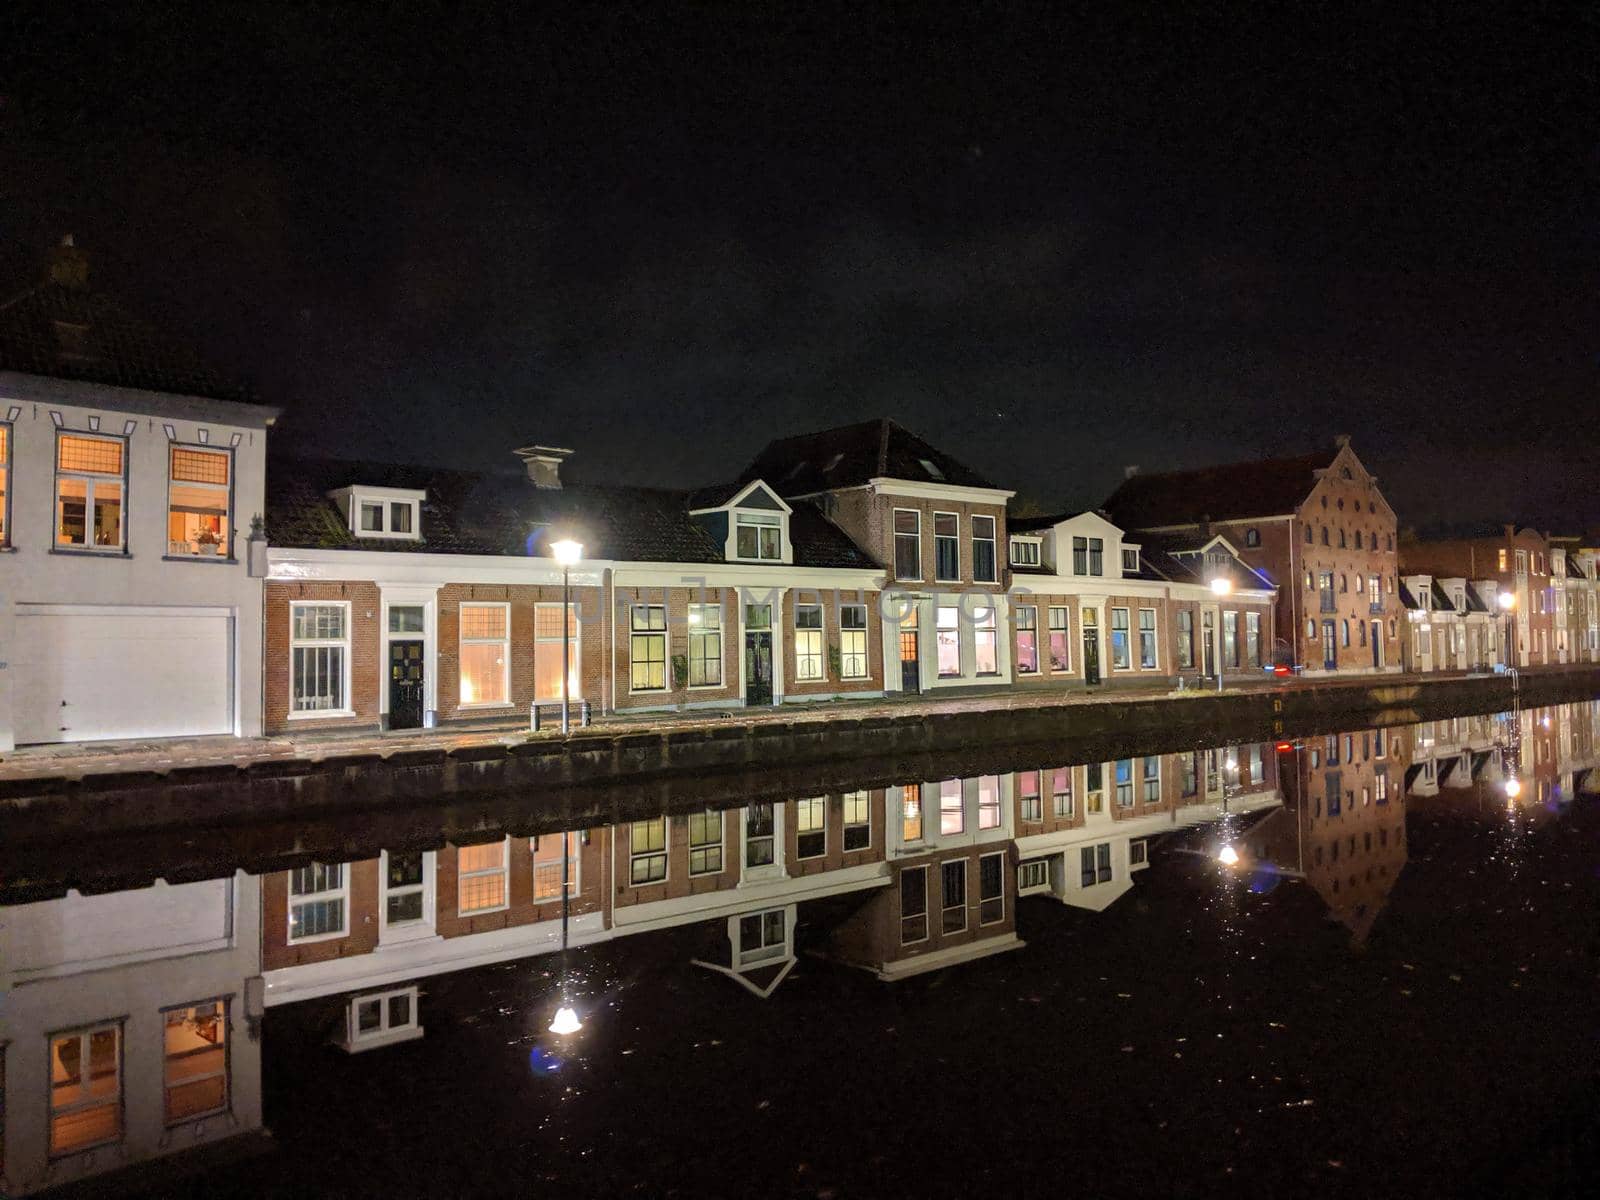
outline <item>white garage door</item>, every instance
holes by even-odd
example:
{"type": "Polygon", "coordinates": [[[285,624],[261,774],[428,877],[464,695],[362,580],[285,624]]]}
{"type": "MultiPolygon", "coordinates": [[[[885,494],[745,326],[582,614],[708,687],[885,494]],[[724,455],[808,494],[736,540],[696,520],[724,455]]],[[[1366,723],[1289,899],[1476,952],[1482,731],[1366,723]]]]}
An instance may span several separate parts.
{"type": "Polygon", "coordinates": [[[13,706],[18,744],[232,733],[232,618],[227,610],[215,608],[18,605],[13,663],[13,706]]]}

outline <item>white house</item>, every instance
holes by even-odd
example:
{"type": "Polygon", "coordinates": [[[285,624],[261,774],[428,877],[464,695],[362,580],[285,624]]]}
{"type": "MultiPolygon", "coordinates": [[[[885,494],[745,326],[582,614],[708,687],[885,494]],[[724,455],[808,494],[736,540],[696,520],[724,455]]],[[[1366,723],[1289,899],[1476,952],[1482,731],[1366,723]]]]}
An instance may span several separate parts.
{"type": "Polygon", "coordinates": [[[0,304],[0,751],[21,744],[206,734],[250,735],[260,731],[261,582],[250,569],[250,531],[264,507],[265,440],[277,410],[250,402],[187,353],[88,285],[87,261],[68,239],[57,249],[45,282],[0,304]]]}

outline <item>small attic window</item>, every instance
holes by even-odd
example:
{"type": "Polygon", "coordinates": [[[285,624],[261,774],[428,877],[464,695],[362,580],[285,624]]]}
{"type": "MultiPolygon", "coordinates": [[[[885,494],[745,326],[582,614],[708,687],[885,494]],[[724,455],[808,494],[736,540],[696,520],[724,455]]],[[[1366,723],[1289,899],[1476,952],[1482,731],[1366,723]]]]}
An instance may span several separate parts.
{"type": "Polygon", "coordinates": [[[919,459],[920,464],[931,478],[941,481],[945,479],[944,473],[930,460],[926,458],[919,459]]]}
{"type": "Polygon", "coordinates": [[[1137,547],[1123,547],[1122,552],[1122,566],[1124,571],[1137,573],[1140,566],[1139,562],[1140,552],[1137,547]]]}
{"type": "Polygon", "coordinates": [[[1011,537],[1010,542],[1010,560],[1013,565],[1019,566],[1036,567],[1040,565],[1041,557],[1041,539],[1035,538],[1011,537]]]}
{"type": "Polygon", "coordinates": [[[340,508],[352,533],[358,537],[403,540],[420,540],[420,507],[426,496],[423,490],[355,486],[329,493],[340,508]]]}

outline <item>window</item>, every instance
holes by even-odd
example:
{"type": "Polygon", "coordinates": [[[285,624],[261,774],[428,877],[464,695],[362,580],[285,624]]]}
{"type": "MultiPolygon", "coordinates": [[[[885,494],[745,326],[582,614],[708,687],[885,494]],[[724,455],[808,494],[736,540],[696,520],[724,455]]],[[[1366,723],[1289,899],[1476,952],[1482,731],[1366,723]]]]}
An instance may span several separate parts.
{"type": "Polygon", "coordinates": [[[1235,668],[1239,667],[1238,622],[1238,612],[1224,611],[1221,615],[1223,642],[1223,660],[1227,666],[1235,668]]]}
{"type": "Polygon", "coordinates": [[[689,815],[689,873],[691,877],[718,873],[723,870],[723,815],[720,811],[707,810],[689,815]]]}
{"type": "Polygon", "coordinates": [[[359,502],[359,532],[367,533],[384,532],[384,508],[380,502],[359,502]]]}
{"type": "Polygon", "coordinates": [[[348,638],[348,603],[291,604],[291,713],[323,713],[349,710],[347,664],[349,651],[348,638]]]}
{"type": "Polygon", "coordinates": [[[0,547],[10,545],[9,486],[10,456],[12,429],[10,424],[0,423],[0,547]]]}
{"type": "Polygon", "coordinates": [[[1193,668],[1195,664],[1194,653],[1194,615],[1192,610],[1185,608],[1178,611],[1176,615],[1177,626],[1176,641],[1178,664],[1180,668],[1193,668]]]}
{"type": "Polygon", "coordinates": [[[1311,526],[1309,524],[1305,526],[1304,533],[1304,540],[1306,544],[1312,544],[1314,540],[1311,526]]]}
{"type": "Polygon", "coordinates": [[[479,845],[459,847],[457,851],[458,897],[458,913],[462,916],[501,910],[508,906],[508,871],[507,840],[479,845]]]}
{"type": "Polygon", "coordinates": [[[347,929],[347,881],[343,864],[312,864],[291,871],[289,877],[289,893],[288,942],[293,943],[345,936],[347,929]]]}
{"type": "Polygon", "coordinates": [[[777,909],[761,913],[747,915],[740,918],[739,929],[739,965],[744,966],[786,956],[787,945],[785,910],[777,909]]]}
{"type": "Polygon", "coordinates": [[[1041,771],[1029,771],[1020,773],[1017,777],[1020,817],[1023,822],[1034,823],[1042,821],[1043,817],[1041,790],[1041,771]]]}
{"type": "Polygon", "coordinates": [[[964,791],[962,781],[958,779],[951,779],[940,782],[940,835],[961,834],[964,829],[964,791]]]}
{"type": "Polygon", "coordinates": [[[1246,529],[1244,542],[1246,547],[1251,548],[1260,547],[1261,541],[1259,530],[1254,527],[1246,529]]]}
{"type": "Polygon", "coordinates": [[[1112,877],[1110,843],[1101,843],[1094,846],[1083,847],[1080,851],[1080,882],[1084,888],[1111,881],[1112,877]]]}
{"type": "Polygon", "coordinates": [[[121,552],[126,544],[123,509],[126,480],[125,440],[118,438],[60,433],[57,441],[56,500],[56,546],[106,552],[121,552]]]}
{"type": "Polygon", "coordinates": [[[1341,647],[1349,647],[1351,643],[1350,638],[1350,623],[1348,619],[1341,620],[1341,647]]]}
{"type": "Polygon", "coordinates": [[[973,548],[973,579],[978,582],[998,582],[996,521],[994,517],[974,515],[970,518],[973,548]]]}
{"type": "Polygon", "coordinates": [[[979,925],[995,924],[1004,920],[1004,893],[1003,889],[1004,853],[994,853],[979,857],[979,925]]]}
{"type": "Polygon", "coordinates": [[[1246,632],[1246,662],[1249,667],[1258,669],[1262,666],[1261,649],[1261,613],[1252,611],[1245,614],[1246,632]]]}
{"type": "Polygon", "coordinates": [[[409,535],[414,532],[414,506],[407,502],[393,502],[389,503],[390,532],[409,535]]]}
{"type": "Polygon", "coordinates": [[[1139,629],[1140,667],[1146,669],[1153,669],[1157,666],[1156,611],[1152,609],[1139,609],[1139,629]]]}
{"type": "Polygon", "coordinates": [[[121,1023],[108,1024],[55,1035],[50,1042],[51,1090],[49,1156],[58,1157],[121,1140],[123,1113],[121,1069],[121,1023]]]}
{"type": "Polygon", "coordinates": [[[921,544],[920,525],[921,513],[915,510],[895,509],[894,514],[894,532],[895,574],[898,580],[921,580],[920,553],[921,544]]]}
{"type": "Polygon", "coordinates": [[[231,451],[172,445],[169,451],[168,556],[230,557],[232,524],[230,518],[231,451]]]}
{"type": "Polygon", "coordinates": [[[426,918],[426,871],[425,852],[388,852],[383,855],[385,923],[389,927],[421,924],[426,918]]]}
{"type": "Polygon", "coordinates": [[[977,608],[973,612],[975,673],[980,676],[998,674],[996,611],[993,607],[977,608]]]}
{"type": "Polygon", "coordinates": [[[164,1119],[168,1127],[225,1111],[229,1102],[227,1031],[228,1019],[226,999],[212,1001],[164,1011],[164,1119]]]}
{"type": "Polygon", "coordinates": [[[746,806],[744,822],[745,855],[744,864],[746,868],[769,866],[776,863],[775,806],[771,803],[759,803],[746,806]]]}
{"type": "Polygon", "coordinates": [[[1041,543],[1034,539],[1012,538],[1010,542],[1010,560],[1013,565],[1029,567],[1035,567],[1040,565],[1041,557],[1041,543]]]}
{"type": "Polygon", "coordinates": [[[663,881],[667,873],[667,834],[665,816],[650,820],[632,822],[629,827],[629,877],[631,885],[636,886],[663,881]]]}
{"type": "Polygon", "coordinates": [[[1198,791],[1198,780],[1199,766],[1197,752],[1180,756],[1180,764],[1182,772],[1181,781],[1181,792],[1184,797],[1191,797],[1196,795],[1198,791]]]}
{"type": "Polygon", "coordinates": [[[936,610],[936,638],[938,673],[941,678],[954,677],[961,675],[961,658],[959,624],[959,608],[951,606],[939,606],[936,610]]]}
{"type": "Polygon", "coordinates": [[[1073,574],[1081,576],[1088,574],[1087,557],[1087,537],[1074,536],[1072,540],[1073,560],[1073,574]]]}
{"type": "Polygon", "coordinates": [[[1120,808],[1127,808],[1133,806],[1133,759],[1116,760],[1114,771],[1116,805],[1120,808]]]}
{"type": "Polygon", "coordinates": [[[1382,804],[1387,803],[1388,796],[1387,783],[1387,772],[1385,768],[1377,768],[1374,773],[1373,786],[1374,797],[1377,803],[1382,804]]]}
{"type": "Polygon", "coordinates": [[[845,852],[857,851],[868,848],[871,843],[870,809],[872,793],[863,790],[844,793],[842,804],[843,810],[843,832],[842,847],[845,852]]]}
{"type": "Polygon", "coordinates": [[[460,608],[460,665],[459,696],[461,705],[503,705],[509,703],[509,605],[505,603],[461,603],[460,608]]]}
{"type": "Polygon", "coordinates": [[[577,896],[580,891],[580,840],[582,835],[576,830],[563,834],[535,836],[530,842],[533,861],[533,897],[536,902],[561,898],[564,871],[568,896],[577,896]]]}
{"type": "Polygon", "coordinates": [[[1130,865],[1141,865],[1146,863],[1148,859],[1148,848],[1147,839],[1140,839],[1129,842],[1129,859],[1130,865]]]}
{"type": "Polygon", "coordinates": [[[797,605],[795,612],[795,636],[796,678],[800,681],[824,680],[823,623],[822,606],[814,604],[797,605]]]}
{"type": "Polygon", "coordinates": [[[1138,574],[1139,566],[1139,549],[1124,547],[1122,551],[1122,566],[1124,573],[1138,574]]]}
{"type": "Polygon", "coordinates": [[[1336,600],[1334,591],[1333,574],[1329,572],[1323,572],[1319,574],[1320,608],[1321,612],[1330,613],[1336,611],[1336,600]]]}
{"type": "Polygon", "coordinates": [[[812,797],[807,800],[795,800],[795,857],[800,858],[818,858],[827,853],[827,797],[812,797]]]}
{"type": "Polygon", "coordinates": [[[1341,527],[1338,532],[1338,540],[1339,548],[1347,548],[1347,536],[1345,528],[1341,527]]]}
{"type": "Polygon", "coordinates": [[[967,923],[966,900],[966,862],[963,858],[943,863],[941,869],[942,893],[941,930],[945,935],[965,931],[967,923]]]}
{"type": "Polygon", "coordinates": [[[863,604],[842,604],[839,609],[840,617],[840,655],[841,675],[842,679],[864,679],[869,677],[867,621],[867,606],[863,604]]]}
{"type": "Polygon", "coordinates": [[[779,562],[782,558],[782,517],[776,514],[735,511],[735,553],[737,558],[779,562]]]}
{"type": "Polygon", "coordinates": [[[1070,767],[1058,767],[1051,772],[1053,813],[1055,817],[1067,819],[1073,817],[1073,799],[1070,767]]]}
{"type": "Polygon", "coordinates": [[[1089,575],[1098,577],[1103,575],[1103,539],[1097,538],[1088,538],[1089,575]]]}
{"type": "Polygon", "coordinates": [[[941,581],[959,581],[961,577],[959,557],[959,519],[958,514],[934,512],[935,579],[941,581]]]}
{"type": "Polygon", "coordinates": [[[1000,782],[998,776],[980,776],[977,782],[978,800],[978,828],[982,830],[999,828],[1001,824],[1000,782]]]}
{"type": "Polygon", "coordinates": [[[565,632],[562,626],[562,605],[558,603],[537,603],[534,607],[534,622],[535,694],[537,699],[559,701],[562,697],[563,637],[567,640],[565,651],[568,664],[567,696],[569,700],[582,698],[580,658],[582,641],[579,635],[578,605],[568,606],[565,632]]]}
{"type": "Polygon", "coordinates": [[[386,992],[353,997],[347,1009],[345,1049],[353,1051],[368,1049],[381,1045],[421,1037],[422,1031],[417,1022],[418,987],[413,985],[386,992]]]}
{"type": "Polygon", "coordinates": [[[921,795],[921,786],[917,784],[908,784],[901,787],[901,803],[902,841],[906,843],[918,842],[922,840],[924,828],[921,795]]]}
{"type": "Polygon", "coordinates": [[[1032,859],[1018,863],[1017,884],[1019,892],[1049,888],[1049,862],[1045,859],[1032,859]]]}
{"type": "Polygon", "coordinates": [[[1129,669],[1131,665],[1131,653],[1129,641],[1129,610],[1125,608],[1111,608],[1111,662],[1114,669],[1129,669]]]}
{"type": "Polygon", "coordinates": [[[1066,606],[1051,606],[1049,610],[1049,644],[1050,666],[1052,671],[1064,672],[1070,670],[1069,611],[1066,606]]]}
{"type": "Polygon", "coordinates": [[[1016,641],[1016,669],[1019,674],[1029,674],[1038,673],[1039,667],[1037,636],[1037,607],[1029,606],[1020,606],[1015,611],[1016,641]]]}
{"type": "Polygon", "coordinates": [[[1497,554],[1497,567],[1500,572],[1505,572],[1508,567],[1508,552],[1504,547],[1498,549],[1497,554]]]}
{"type": "Polygon", "coordinates": [[[415,633],[420,634],[425,631],[425,611],[422,605],[393,605],[388,610],[388,631],[393,634],[415,633]]]}
{"type": "Polygon", "coordinates": [[[1086,763],[1086,812],[1098,814],[1103,810],[1104,778],[1104,763],[1086,763]]]}
{"type": "Polygon", "coordinates": [[[630,609],[630,684],[632,692],[664,691],[666,687],[666,652],[667,644],[665,607],[658,605],[633,605],[630,609]]]}
{"type": "Polygon", "coordinates": [[[1143,759],[1142,772],[1142,798],[1145,804],[1159,803],[1161,799],[1160,778],[1160,759],[1156,756],[1148,756],[1143,759]]]}
{"type": "Polygon", "coordinates": [[[917,867],[903,870],[900,877],[900,898],[901,944],[907,945],[926,940],[928,936],[927,917],[927,867],[917,867]]]}

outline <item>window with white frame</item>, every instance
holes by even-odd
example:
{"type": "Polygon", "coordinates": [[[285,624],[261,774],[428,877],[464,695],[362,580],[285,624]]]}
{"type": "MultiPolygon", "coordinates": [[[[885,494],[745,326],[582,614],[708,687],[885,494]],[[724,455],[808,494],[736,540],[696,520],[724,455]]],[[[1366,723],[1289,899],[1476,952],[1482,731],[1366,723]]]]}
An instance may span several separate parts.
{"type": "Polygon", "coordinates": [[[978,829],[983,830],[999,828],[1001,824],[1000,780],[998,776],[987,775],[978,777],[977,784],[978,816],[978,829]]]}
{"type": "Polygon", "coordinates": [[[631,885],[636,886],[664,881],[667,874],[667,825],[665,816],[650,820],[631,822],[629,828],[629,876],[631,885]]]}
{"type": "Polygon", "coordinates": [[[666,690],[666,660],[667,654],[666,611],[664,605],[630,605],[630,685],[633,692],[662,691],[666,690]]]}
{"type": "Polygon", "coordinates": [[[221,1113],[229,1107],[228,1052],[228,1004],[225,998],[164,1010],[164,1121],[171,1126],[221,1113]]]}
{"type": "Polygon", "coordinates": [[[724,866],[724,820],[721,811],[707,810],[691,814],[688,819],[689,845],[689,875],[693,877],[720,873],[724,866]]]}
{"type": "Polygon", "coordinates": [[[1037,889],[1047,889],[1049,885],[1049,864],[1047,859],[1033,859],[1019,862],[1017,872],[1017,885],[1020,893],[1037,889]]]}
{"type": "Polygon", "coordinates": [[[774,865],[776,847],[775,806],[769,802],[753,804],[746,807],[744,820],[745,866],[750,868],[774,865]]]}
{"type": "Polygon", "coordinates": [[[1101,843],[1096,845],[1082,847],[1080,851],[1080,882],[1082,887],[1090,887],[1100,883],[1110,882],[1112,878],[1111,849],[1110,843],[1101,843]]]}
{"type": "Polygon", "coordinates": [[[127,478],[126,440],[119,437],[60,432],[57,436],[56,475],[56,542],[57,547],[105,552],[122,552],[126,546],[125,505],[127,478]]]}
{"type": "Polygon", "coordinates": [[[1116,760],[1114,777],[1116,805],[1120,808],[1125,808],[1133,806],[1133,759],[1116,760]]]}
{"type": "Polygon", "coordinates": [[[1233,611],[1224,611],[1221,615],[1221,623],[1223,639],[1223,663],[1229,667],[1236,668],[1240,665],[1239,654],[1238,623],[1238,613],[1233,611]]]}
{"type": "Polygon", "coordinates": [[[1003,921],[1005,916],[1004,885],[1005,852],[982,855],[979,860],[979,926],[995,924],[1003,921]]]}
{"type": "Polygon", "coordinates": [[[1039,672],[1038,640],[1038,610],[1036,606],[1018,606],[1014,611],[1016,644],[1015,661],[1017,674],[1033,674],[1039,672]]]}
{"type": "Polygon", "coordinates": [[[1148,756],[1143,759],[1142,772],[1142,799],[1147,804],[1157,803],[1161,800],[1160,777],[1160,758],[1156,756],[1148,756]]]}
{"type": "Polygon", "coordinates": [[[503,705],[509,703],[509,604],[501,602],[489,603],[465,603],[460,604],[459,693],[462,706],[503,705]]]}
{"type": "Polygon", "coordinates": [[[826,853],[826,798],[806,798],[795,801],[797,840],[796,851],[798,859],[806,859],[819,857],[826,853]]]}
{"type": "Polygon", "coordinates": [[[1147,839],[1139,839],[1129,842],[1129,860],[1131,866],[1144,865],[1148,860],[1148,850],[1147,839]]]}
{"type": "Polygon", "coordinates": [[[426,852],[421,851],[387,852],[383,855],[385,919],[386,927],[393,928],[420,925],[427,920],[426,852]]]}
{"type": "Polygon", "coordinates": [[[972,532],[973,578],[975,582],[998,582],[997,557],[997,520],[991,516],[973,515],[969,521],[972,532]]]}
{"type": "Polygon", "coordinates": [[[580,831],[569,831],[564,834],[542,835],[532,839],[530,844],[533,858],[534,901],[560,899],[564,857],[568,896],[577,896],[580,891],[580,849],[582,835],[580,831]]]}
{"type": "Polygon", "coordinates": [[[960,619],[959,608],[952,606],[938,606],[936,610],[936,644],[939,676],[943,678],[960,676],[961,672],[960,619]]]}
{"type": "Polygon", "coordinates": [[[974,657],[975,673],[980,676],[998,674],[998,640],[996,610],[992,607],[976,608],[973,614],[974,657]]]}
{"type": "Polygon", "coordinates": [[[411,986],[375,994],[360,995],[352,998],[347,1011],[347,1048],[351,1050],[369,1049],[382,1044],[422,1036],[418,1022],[418,987],[411,986]]]}
{"type": "Polygon", "coordinates": [[[1176,643],[1178,666],[1182,668],[1193,668],[1195,664],[1194,651],[1194,615],[1192,609],[1184,608],[1178,611],[1176,617],[1177,624],[1176,643]]]}
{"type": "Polygon", "coordinates": [[[775,513],[736,511],[734,515],[735,533],[735,554],[737,558],[761,561],[780,561],[782,557],[782,517],[775,513]]]}
{"type": "Polygon", "coordinates": [[[1033,567],[1039,566],[1041,561],[1041,543],[1040,539],[1012,537],[1010,541],[1010,561],[1014,566],[1033,567]]]}
{"type": "Polygon", "coordinates": [[[542,701],[560,701],[562,697],[562,666],[564,651],[567,661],[567,699],[572,700],[582,699],[581,640],[579,634],[578,605],[567,605],[567,618],[563,629],[562,604],[541,602],[534,605],[534,638],[535,696],[542,701]]]}
{"type": "Polygon", "coordinates": [[[457,848],[458,915],[465,916],[502,910],[508,906],[508,841],[504,839],[496,842],[457,848]]]}
{"type": "Polygon", "coordinates": [[[940,835],[961,834],[964,829],[964,789],[962,779],[948,779],[940,782],[940,835]]]}
{"type": "Polygon", "coordinates": [[[1253,611],[1245,613],[1246,631],[1245,639],[1246,649],[1246,664],[1252,668],[1262,667],[1261,644],[1261,613],[1253,611]]]}
{"type": "Polygon", "coordinates": [[[232,450],[173,445],[169,449],[168,556],[229,558],[231,550],[231,514],[232,450]]]}
{"type": "Polygon", "coordinates": [[[1036,770],[1018,773],[1017,780],[1020,819],[1026,823],[1036,823],[1042,821],[1043,817],[1041,772],[1036,770]]]}
{"type": "Polygon", "coordinates": [[[901,835],[903,843],[915,843],[922,840],[924,832],[924,817],[920,784],[906,784],[901,787],[901,835]]]}
{"type": "Polygon", "coordinates": [[[50,1039],[50,1117],[49,1156],[55,1158],[120,1141],[123,1135],[122,1026],[118,1021],[55,1034],[50,1039]]]}
{"type": "Polygon", "coordinates": [[[1058,767],[1051,772],[1052,802],[1053,815],[1057,818],[1072,818],[1074,809],[1071,778],[1073,770],[1069,767],[1058,767]]]}
{"type": "Polygon", "coordinates": [[[738,927],[739,943],[738,963],[741,967],[783,957],[787,950],[787,922],[784,908],[746,915],[740,918],[738,927]]]}
{"type": "Polygon", "coordinates": [[[1142,669],[1154,669],[1157,665],[1157,643],[1156,610],[1140,608],[1138,617],[1139,631],[1140,665],[1142,669]]]}
{"type": "Polygon", "coordinates": [[[820,604],[798,604],[795,609],[795,642],[796,678],[800,681],[818,681],[825,678],[823,638],[823,610],[820,604]]]}
{"type": "Polygon", "coordinates": [[[1129,618],[1130,614],[1127,608],[1112,607],[1111,612],[1111,654],[1112,666],[1117,669],[1129,669],[1131,665],[1131,658],[1129,618]]]}
{"type": "Polygon", "coordinates": [[[723,680],[722,605],[713,604],[692,604],[688,606],[688,681],[690,687],[705,687],[722,686],[723,680]]]}
{"type": "Polygon", "coordinates": [[[934,512],[935,581],[959,582],[961,578],[960,567],[959,515],[954,513],[934,512]]]}
{"type": "Polygon", "coordinates": [[[1049,611],[1049,645],[1050,667],[1053,672],[1064,672],[1070,670],[1069,610],[1067,606],[1050,606],[1049,611]]]}
{"type": "Polygon", "coordinates": [[[869,677],[870,671],[868,654],[867,609],[866,604],[842,604],[839,609],[840,619],[840,657],[841,675],[843,679],[863,679],[869,677]]]}
{"type": "Polygon", "coordinates": [[[926,940],[928,936],[927,911],[928,900],[927,891],[928,868],[924,866],[902,869],[900,876],[900,905],[901,945],[910,945],[926,940]]]}
{"type": "Polygon", "coordinates": [[[344,864],[313,863],[290,871],[289,877],[288,904],[288,942],[293,943],[344,936],[347,932],[348,900],[348,879],[344,864]]]}
{"type": "Polygon", "coordinates": [[[291,713],[348,712],[349,604],[344,602],[299,603],[291,603],[291,713]]]}
{"type": "Polygon", "coordinates": [[[361,537],[406,540],[417,540],[419,536],[421,493],[401,498],[381,495],[366,495],[351,491],[347,493],[351,531],[361,537]]]}
{"type": "Polygon", "coordinates": [[[921,579],[920,553],[921,543],[920,522],[921,514],[918,510],[894,509],[894,558],[896,579],[903,581],[916,581],[921,579]]]}
{"type": "Polygon", "coordinates": [[[965,931],[967,924],[966,859],[955,859],[943,863],[941,867],[941,930],[945,935],[965,931]]]}
{"type": "Polygon", "coordinates": [[[843,816],[843,851],[850,852],[868,848],[871,843],[871,826],[870,821],[871,793],[865,789],[845,793],[842,800],[843,816]]]}

